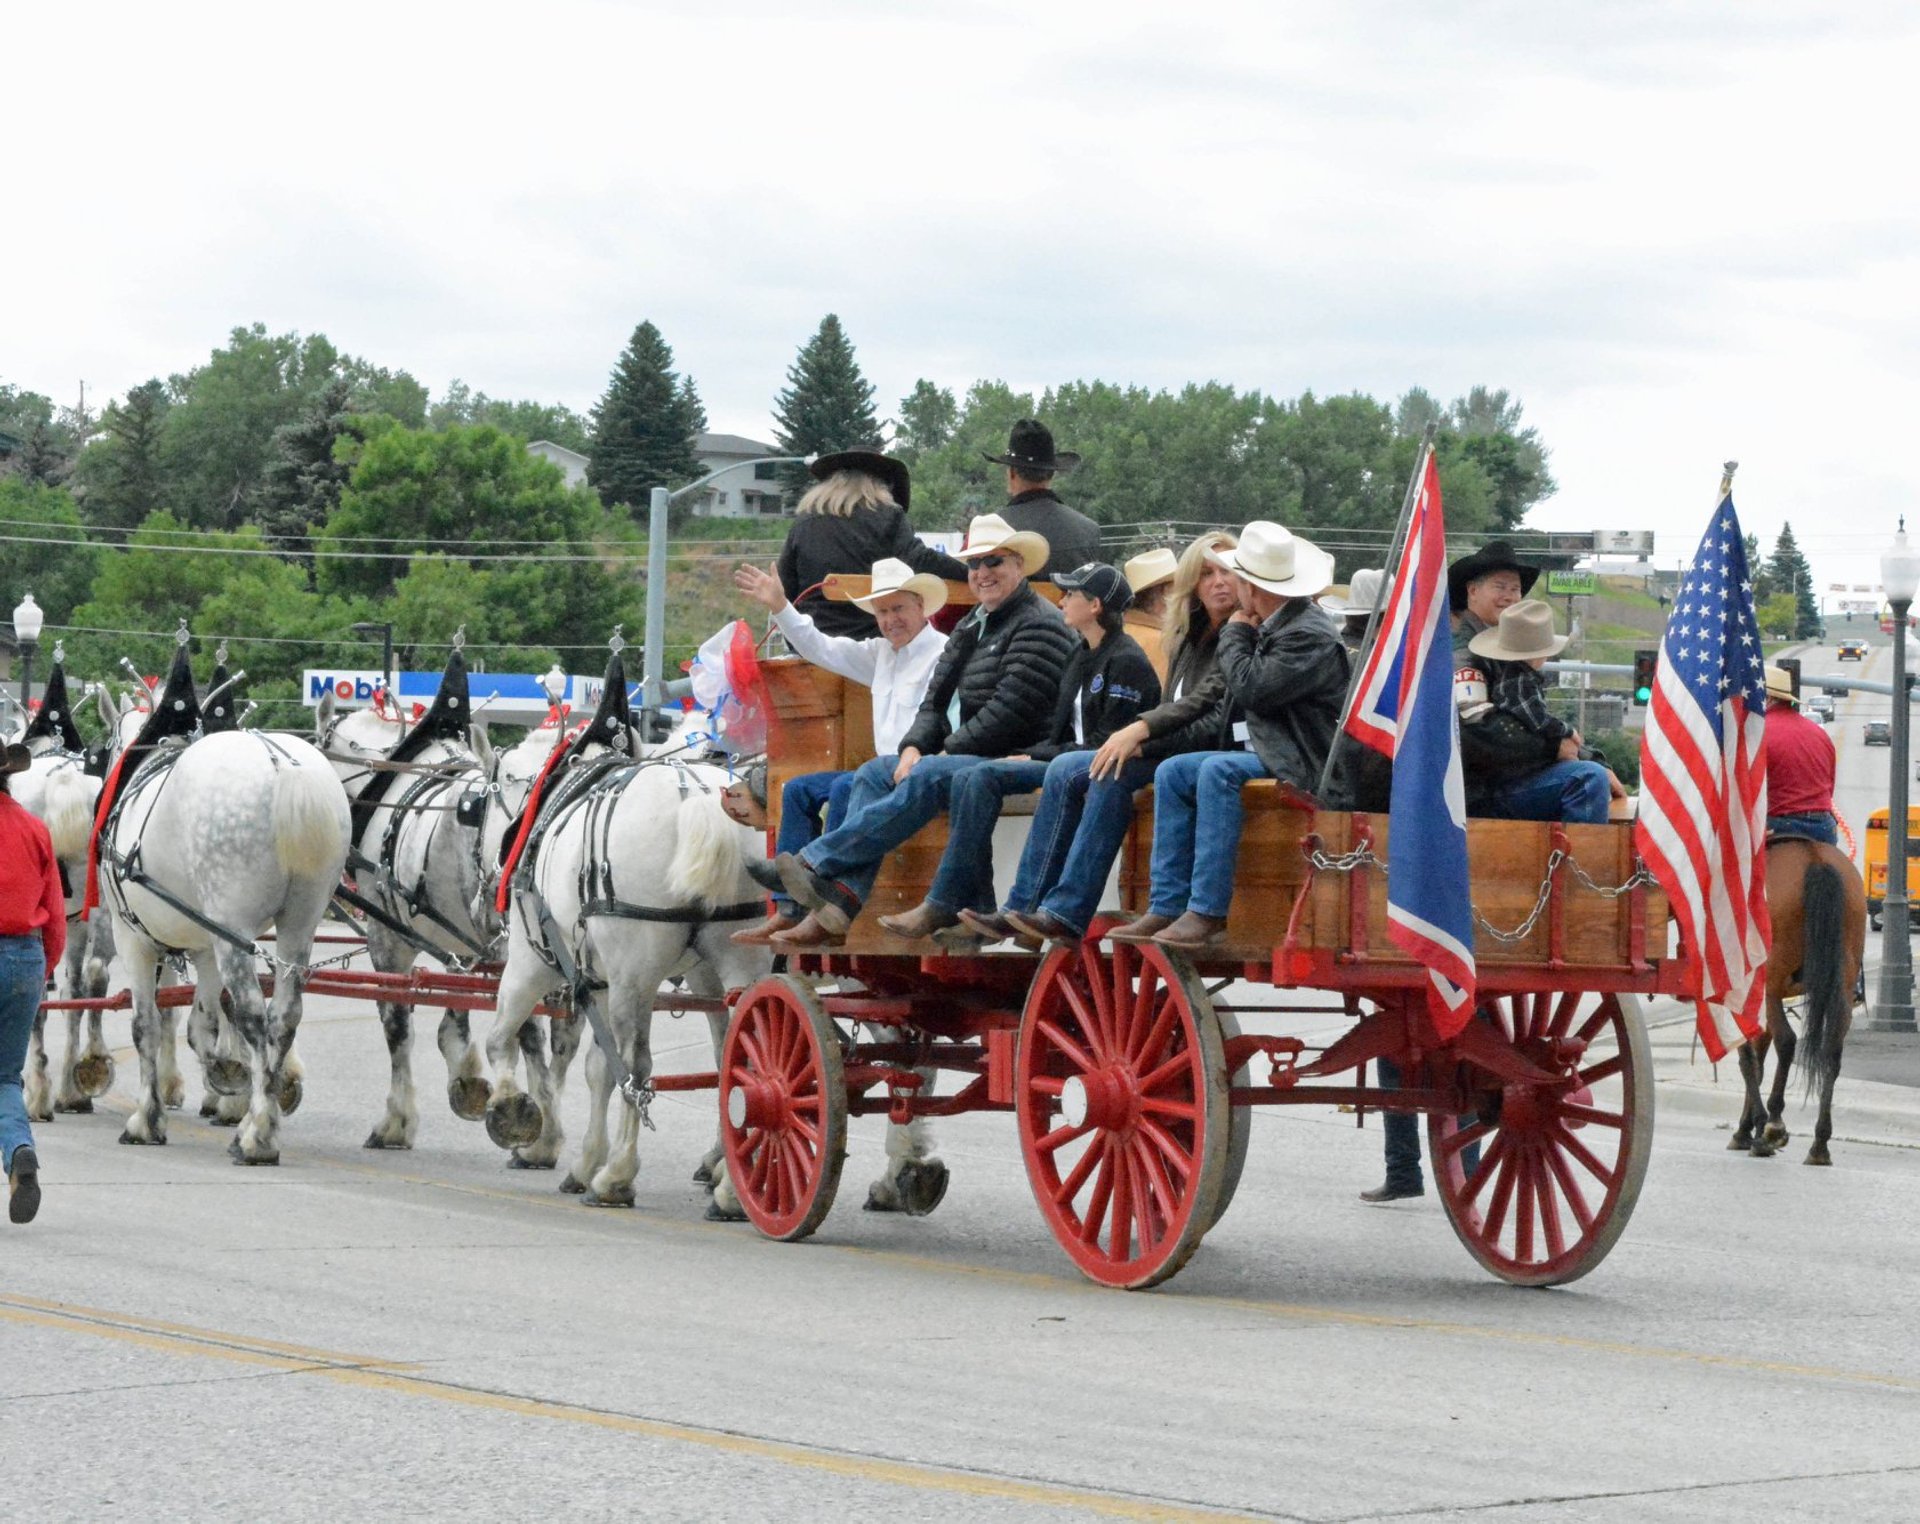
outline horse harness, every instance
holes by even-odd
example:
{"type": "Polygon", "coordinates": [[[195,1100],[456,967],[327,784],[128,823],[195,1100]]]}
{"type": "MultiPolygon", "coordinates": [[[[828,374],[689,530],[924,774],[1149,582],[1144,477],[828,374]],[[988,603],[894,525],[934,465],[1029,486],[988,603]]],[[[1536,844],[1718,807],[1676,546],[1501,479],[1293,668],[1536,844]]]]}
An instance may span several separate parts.
{"type": "MultiPolygon", "coordinates": [[[[395,871],[400,833],[411,814],[452,811],[463,826],[476,824],[485,789],[467,786],[450,805],[444,800],[449,791],[461,784],[465,766],[419,773],[397,800],[380,802],[364,819],[356,819],[357,828],[346,862],[352,873],[372,873],[378,901],[344,885],[335,893],[335,900],[368,916],[416,949],[435,957],[446,957],[445,950],[424,939],[410,922],[428,921],[470,954],[468,961],[485,959],[492,950],[433,906],[428,888],[432,846],[439,833],[437,821],[427,835],[419,874],[410,887],[400,884],[395,871]],[[361,850],[360,837],[379,808],[389,812],[375,860],[361,850]]],[[[473,854],[476,873],[481,869],[479,835],[476,831],[473,854]]]]}

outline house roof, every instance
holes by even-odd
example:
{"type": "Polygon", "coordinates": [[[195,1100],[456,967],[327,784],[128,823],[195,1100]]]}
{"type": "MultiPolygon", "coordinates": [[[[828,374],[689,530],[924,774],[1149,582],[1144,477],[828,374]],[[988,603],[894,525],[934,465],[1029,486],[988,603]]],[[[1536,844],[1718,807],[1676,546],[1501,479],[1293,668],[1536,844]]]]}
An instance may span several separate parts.
{"type": "Polygon", "coordinates": [[[553,456],[563,457],[584,467],[590,462],[587,456],[569,448],[547,440],[531,441],[526,448],[530,451],[541,451],[553,456]]]}
{"type": "Polygon", "coordinates": [[[735,455],[743,457],[772,456],[781,453],[776,446],[739,435],[720,433],[700,433],[695,439],[695,454],[701,457],[735,455]]]}

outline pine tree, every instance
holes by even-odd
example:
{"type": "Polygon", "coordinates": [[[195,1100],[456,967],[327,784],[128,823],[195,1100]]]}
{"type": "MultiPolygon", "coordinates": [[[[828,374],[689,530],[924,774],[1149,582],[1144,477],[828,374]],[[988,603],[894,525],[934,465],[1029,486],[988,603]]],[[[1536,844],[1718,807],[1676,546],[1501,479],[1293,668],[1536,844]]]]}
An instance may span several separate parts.
{"type": "MultiPolygon", "coordinates": [[[[788,387],[776,396],[776,439],[784,455],[814,455],[849,449],[878,447],[880,432],[872,404],[874,387],[861,375],[852,346],[835,314],[827,314],[815,335],[802,347],[787,374],[788,387]]],[[[789,487],[797,487],[806,480],[804,468],[788,467],[789,487]]]]}
{"type": "Polygon", "coordinates": [[[639,325],[611,375],[607,391],[595,407],[587,477],[608,505],[624,504],[637,515],[646,513],[651,489],[690,479],[701,472],[693,441],[704,425],[705,415],[690,377],[681,379],[673,370],[673,351],[650,321],[639,325]]]}
{"type": "Polygon", "coordinates": [[[121,528],[134,528],[166,504],[168,480],[162,454],[163,427],[170,403],[164,385],[155,378],[130,390],[123,402],[109,406],[102,421],[106,437],[83,454],[81,461],[86,516],[92,523],[121,528]]]}
{"type": "Polygon", "coordinates": [[[309,532],[324,525],[337,505],[351,472],[351,464],[335,459],[335,443],[350,431],[352,384],[344,377],[335,378],[299,418],[275,431],[254,520],[273,541],[274,548],[291,558],[303,558],[310,549],[309,532]]]}
{"type": "Polygon", "coordinates": [[[1793,635],[1797,638],[1811,638],[1818,635],[1821,622],[1810,566],[1798,546],[1789,523],[1784,523],[1767,567],[1772,592],[1793,594],[1796,613],[1793,635]]]}

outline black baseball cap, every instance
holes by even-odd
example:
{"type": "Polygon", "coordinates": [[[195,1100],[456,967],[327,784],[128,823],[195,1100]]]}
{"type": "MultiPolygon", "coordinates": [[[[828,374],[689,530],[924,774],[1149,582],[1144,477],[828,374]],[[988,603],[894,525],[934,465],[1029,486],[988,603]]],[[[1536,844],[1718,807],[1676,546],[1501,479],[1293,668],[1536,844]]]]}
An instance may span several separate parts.
{"type": "Polygon", "coordinates": [[[1090,562],[1071,572],[1055,574],[1054,582],[1063,589],[1083,591],[1088,597],[1098,600],[1107,610],[1124,611],[1133,601],[1132,589],[1119,570],[1105,563],[1090,562]]]}

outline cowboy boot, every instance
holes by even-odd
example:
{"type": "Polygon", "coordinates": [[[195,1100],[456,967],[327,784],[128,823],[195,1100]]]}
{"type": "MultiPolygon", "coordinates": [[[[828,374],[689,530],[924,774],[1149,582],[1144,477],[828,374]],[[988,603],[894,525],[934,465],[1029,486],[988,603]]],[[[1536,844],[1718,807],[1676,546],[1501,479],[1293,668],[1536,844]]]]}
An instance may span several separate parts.
{"type": "Polygon", "coordinates": [[[729,938],[734,944],[751,945],[763,945],[769,943],[773,934],[790,929],[797,924],[793,918],[776,910],[759,923],[732,933],[729,938]]]}
{"type": "Polygon", "coordinates": [[[793,854],[779,853],[773,861],[782,885],[790,897],[819,917],[822,924],[833,935],[843,937],[859,907],[845,887],[816,873],[804,860],[793,854]]]}
{"type": "Polygon", "coordinates": [[[1188,951],[1197,951],[1216,946],[1224,941],[1227,923],[1226,918],[1208,916],[1188,909],[1179,919],[1154,934],[1152,940],[1165,947],[1188,951]]]}
{"type": "Polygon", "coordinates": [[[879,917],[879,923],[887,932],[900,937],[917,940],[931,937],[936,933],[959,924],[960,918],[957,914],[931,901],[924,901],[909,912],[879,917]]]}
{"type": "Polygon", "coordinates": [[[1043,909],[1026,912],[1007,912],[1006,919],[1014,929],[1013,934],[1025,945],[1036,949],[1050,942],[1077,943],[1082,940],[1082,935],[1058,917],[1043,909]]]}
{"type": "Polygon", "coordinates": [[[1137,943],[1153,940],[1159,932],[1172,924],[1174,918],[1149,912],[1125,924],[1111,929],[1107,934],[1112,940],[1137,943]]]}
{"type": "Polygon", "coordinates": [[[960,921],[982,940],[990,942],[1013,940],[1031,948],[1038,948],[1038,942],[1029,942],[1028,938],[1017,930],[1008,914],[1000,912],[983,912],[963,908],[959,913],[960,921]]]}
{"type": "Polygon", "coordinates": [[[837,931],[828,928],[819,912],[810,912],[797,926],[768,936],[770,945],[787,952],[802,952],[834,949],[844,945],[845,929],[837,931]]]}

